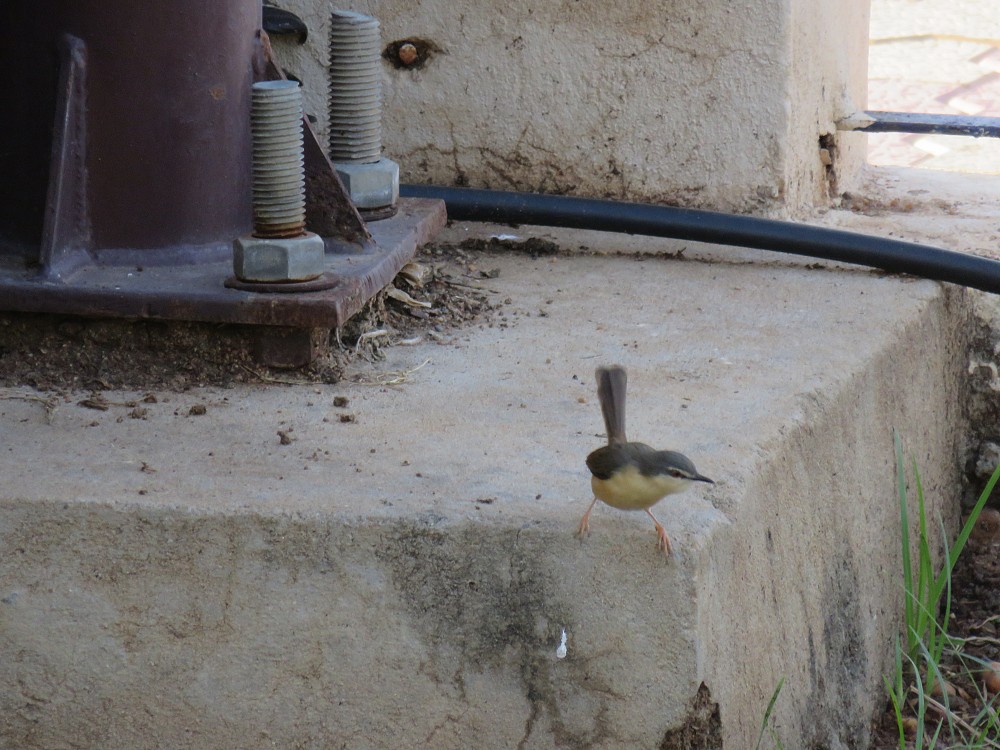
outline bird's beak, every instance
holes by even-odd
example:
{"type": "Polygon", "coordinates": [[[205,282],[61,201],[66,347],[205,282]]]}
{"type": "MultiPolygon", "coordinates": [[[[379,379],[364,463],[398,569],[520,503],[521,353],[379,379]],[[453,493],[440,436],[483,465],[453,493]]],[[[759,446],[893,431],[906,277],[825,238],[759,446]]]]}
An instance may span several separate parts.
{"type": "Polygon", "coordinates": [[[705,476],[699,474],[694,477],[694,481],[698,481],[705,482],[710,484],[714,484],[713,480],[705,476]]]}

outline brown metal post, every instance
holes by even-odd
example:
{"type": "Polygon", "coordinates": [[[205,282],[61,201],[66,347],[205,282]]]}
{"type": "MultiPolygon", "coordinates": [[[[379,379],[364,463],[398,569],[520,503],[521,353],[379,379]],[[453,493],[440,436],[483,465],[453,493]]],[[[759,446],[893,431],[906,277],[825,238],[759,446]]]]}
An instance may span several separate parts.
{"type": "Polygon", "coordinates": [[[26,100],[0,121],[0,142],[13,142],[18,153],[0,155],[0,170],[10,164],[23,183],[0,182],[0,200],[12,197],[25,219],[13,221],[15,239],[39,241],[44,198],[59,72],[58,45],[66,33],[78,38],[86,47],[87,83],[87,136],[84,148],[93,246],[108,249],[137,249],[192,246],[223,241],[247,231],[251,221],[249,103],[255,36],[261,22],[259,0],[172,0],[168,2],[136,2],[132,0],[7,0],[0,11],[0,63],[4,82],[16,82],[21,72],[35,86],[14,86],[26,100]]]}

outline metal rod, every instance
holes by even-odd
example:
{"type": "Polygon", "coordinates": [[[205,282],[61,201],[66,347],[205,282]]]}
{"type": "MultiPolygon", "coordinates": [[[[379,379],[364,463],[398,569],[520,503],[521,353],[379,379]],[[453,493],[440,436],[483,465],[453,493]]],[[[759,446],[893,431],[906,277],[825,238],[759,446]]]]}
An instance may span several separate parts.
{"type": "Polygon", "coordinates": [[[842,131],[885,132],[895,132],[1000,138],[1000,117],[988,117],[902,112],[862,111],[851,115],[837,122],[837,129],[842,131]]]}

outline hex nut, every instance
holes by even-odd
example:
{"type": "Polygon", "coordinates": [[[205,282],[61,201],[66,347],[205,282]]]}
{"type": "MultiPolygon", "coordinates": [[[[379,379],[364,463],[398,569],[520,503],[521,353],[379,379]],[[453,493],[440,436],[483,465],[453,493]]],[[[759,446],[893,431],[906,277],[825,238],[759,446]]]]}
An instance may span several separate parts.
{"type": "Polygon", "coordinates": [[[399,165],[393,161],[383,157],[376,163],[334,163],[336,170],[355,207],[363,209],[375,209],[394,205],[399,199],[399,165]]]}
{"type": "Polygon", "coordinates": [[[291,238],[260,238],[250,235],[239,237],[233,241],[233,262],[234,274],[241,282],[283,282],[306,281],[320,276],[325,271],[325,251],[323,239],[314,233],[307,232],[300,236],[291,238]]]}

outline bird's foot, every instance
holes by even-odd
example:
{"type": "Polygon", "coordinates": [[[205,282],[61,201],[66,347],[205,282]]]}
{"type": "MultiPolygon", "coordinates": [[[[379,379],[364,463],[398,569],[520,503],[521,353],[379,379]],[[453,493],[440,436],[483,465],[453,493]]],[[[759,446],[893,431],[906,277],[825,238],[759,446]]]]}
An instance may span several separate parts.
{"type": "Polygon", "coordinates": [[[590,505],[582,518],[577,531],[576,536],[582,539],[589,534],[590,527],[589,526],[589,517],[592,510],[597,501],[596,497],[590,505]]]}
{"type": "Polygon", "coordinates": [[[667,557],[671,556],[672,550],[670,540],[664,527],[653,514],[648,507],[645,511],[653,521],[658,535],[658,549],[662,550],[667,557]]]}
{"type": "Polygon", "coordinates": [[[658,536],[658,549],[662,550],[667,557],[672,556],[672,549],[670,540],[663,525],[657,522],[655,526],[658,536]]]}

